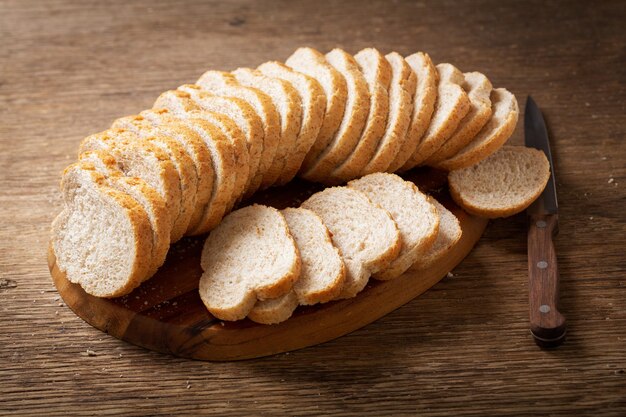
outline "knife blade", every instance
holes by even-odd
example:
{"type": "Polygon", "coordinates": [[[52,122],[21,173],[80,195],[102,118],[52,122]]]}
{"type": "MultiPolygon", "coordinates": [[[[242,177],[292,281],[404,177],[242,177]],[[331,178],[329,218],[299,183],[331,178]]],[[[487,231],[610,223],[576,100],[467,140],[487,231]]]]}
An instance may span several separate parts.
{"type": "Polygon", "coordinates": [[[525,108],[524,130],[526,146],[535,148],[543,151],[550,163],[550,178],[544,190],[537,200],[526,210],[529,217],[528,240],[529,300],[530,329],[536,343],[542,347],[554,347],[559,345],[564,341],[566,333],[566,320],[559,310],[559,276],[557,260],[553,239],[558,234],[558,200],[557,202],[554,168],[545,121],[541,112],[532,97],[528,96],[525,108]]]}

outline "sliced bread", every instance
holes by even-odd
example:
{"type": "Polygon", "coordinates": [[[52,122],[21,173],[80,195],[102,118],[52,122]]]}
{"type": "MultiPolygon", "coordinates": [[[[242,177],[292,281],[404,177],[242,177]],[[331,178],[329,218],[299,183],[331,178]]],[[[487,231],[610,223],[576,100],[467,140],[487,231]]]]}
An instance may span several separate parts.
{"type": "Polygon", "coordinates": [[[265,300],[261,301],[257,301],[248,314],[249,319],[255,322],[263,324],[277,324],[286,320],[291,317],[296,308],[300,305],[297,295],[294,291],[290,291],[290,292],[280,297],[265,300]]]}
{"type": "Polygon", "coordinates": [[[432,155],[423,163],[426,165],[434,165],[453,156],[470,143],[473,139],[489,120],[492,114],[492,109],[490,97],[492,89],[492,84],[484,74],[477,72],[472,72],[468,73],[464,73],[464,82],[461,87],[467,92],[470,103],[470,110],[461,122],[452,136],[432,155]]]}
{"type": "Polygon", "coordinates": [[[142,282],[149,272],[152,247],[152,231],[148,216],[140,204],[127,194],[108,186],[106,178],[92,167],[90,170],[73,163],[63,173],[63,183],[64,209],[52,223],[51,242],[56,258],[56,264],[70,282],[77,283],[89,294],[100,297],[115,297],[128,294],[142,282]]]}
{"type": "Polygon", "coordinates": [[[112,154],[104,150],[97,150],[83,153],[80,158],[81,167],[88,165],[107,178],[107,185],[129,195],[139,203],[147,214],[151,225],[153,241],[152,240],[151,263],[146,278],[151,277],[164,262],[170,246],[171,240],[170,236],[171,226],[165,202],[161,196],[141,178],[124,176],[120,170],[117,162],[112,154]]]}
{"type": "Polygon", "coordinates": [[[518,213],[526,209],[543,191],[550,177],[550,165],[544,153],[539,150],[522,146],[509,146],[501,149],[486,159],[471,167],[453,171],[448,174],[448,180],[451,194],[454,200],[469,213],[482,217],[490,218],[507,217],[518,213]]]}
{"type": "MultiPolygon", "coordinates": [[[[206,92],[193,85],[183,85],[178,89],[190,94],[189,99],[197,105],[200,110],[194,110],[181,115],[181,117],[189,117],[192,112],[196,118],[204,118],[217,125],[231,141],[237,150],[236,159],[236,164],[239,168],[236,183],[243,186],[241,197],[251,195],[261,186],[261,166],[263,154],[263,138],[264,134],[262,121],[249,103],[244,100],[234,97],[225,97],[206,92]],[[200,111],[206,114],[199,115],[200,111]],[[246,149],[242,148],[244,143],[246,149]]],[[[235,189],[241,189],[238,184],[235,189]]]]}
{"type": "Polygon", "coordinates": [[[512,134],[517,123],[519,112],[517,100],[513,94],[503,88],[492,89],[490,98],[492,105],[492,115],[489,121],[474,138],[471,142],[455,155],[448,159],[440,162],[435,165],[438,168],[450,171],[468,167],[477,163],[485,159],[499,149],[508,139],[512,134]]]}
{"type": "Polygon", "coordinates": [[[296,71],[277,61],[271,61],[261,65],[257,68],[264,75],[290,83],[300,96],[302,108],[302,120],[295,147],[292,153],[288,155],[286,164],[278,181],[279,184],[285,184],[294,178],[301,166],[305,157],[315,142],[324,120],[326,104],[326,97],[323,89],[319,82],[312,77],[296,71]]]}
{"type": "Polygon", "coordinates": [[[416,86],[416,75],[400,54],[393,52],[385,56],[392,69],[392,76],[389,91],[389,114],[384,135],[379,142],[374,155],[362,170],[360,175],[365,175],[376,172],[382,172],[387,170],[399,152],[405,140],[410,123],[413,110],[413,97],[416,86]]]}
{"type": "MultiPolygon", "coordinates": [[[[166,112],[178,118],[185,119],[189,118],[191,112],[208,111],[222,114],[232,119],[243,134],[247,144],[249,164],[246,196],[254,193],[260,185],[261,176],[259,172],[263,145],[263,129],[261,120],[250,105],[243,100],[231,97],[223,97],[204,92],[197,86],[185,85],[179,88],[189,91],[171,90],[160,95],[154,105],[153,112],[166,112]]],[[[229,136],[235,135],[227,131],[223,133],[229,136]]],[[[194,117],[198,118],[197,112],[194,117]]]]}
{"type": "Polygon", "coordinates": [[[312,195],[309,199],[302,203],[301,207],[314,211],[321,219],[331,233],[333,243],[339,250],[346,266],[346,276],[342,290],[337,298],[349,298],[355,296],[365,287],[371,274],[379,272],[389,266],[398,255],[401,249],[402,242],[396,225],[388,212],[372,203],[365,194],[355,189],[346,187],[331,187],[312,195]]]}
{"type": "Polygon", "coordinates": [[[436,200],[432,198],[432,202],[436,208],[440,219],[437,237],[434,243],[428,251],[418,258],[416,262],[409,269],[413,271],[427,268],[447,255],[452,247],[459,241],[462,235],[462,230],[459,221],[456,216],[436,200]]]}
{"type": "Polygon", "coordinates": [[[193,208],[186,231],[192,229],[200,220],[206,204],[210,199],[214,174],[212,167],[210,153],[200,136],[176,119],[164,114],[148,110],[142,115],[129,116],[118,119],[112,124],[112,128],[123,128],[134,132],[143,138],[155,135],[163,135],[177,141],[191,159],[195,175],[195,193],[192,198],[193,208]],[[162,119],[166,120],[164,125],[162,119]]]}
{"type": "Polygon", "coordinates": [[[183,145],[193,160],[197,172],[198,180],[196,195],[196,204],[186,232],[187,233],[194,229],[202,219],[206,205],[209,201],[212,195],[215,177],[210,150],[207,146],[202,137],[165,109],[160,109],[156,110],[147,110],[134,117],[134,121],[119,119],[112,125],[115,127],[117,123],[130,130],[138,128],[136,127],[131,127],[135,124],[152,126],[156,133],[162,133],[174,138],[183,145]]]}
{"type": "Polygon", "coordinates": [[[203,273],[199,283],[200,296],[207,309],[216,317],[223,320],[239,320],[247,316],[258,300],[279,297],[289,292],[300,274],[300,255],[283,216],[277,209],[260,205],[252,205],[232,212],[210,233],[204,245],[201,258],[203,273]]]}
{"type": "Polygon", "coordinates": [[[448,138],[452,135],[469,111],[470,107],[470,101],[462,85],[465,79],[462,72],[452,65],[447,63],[437,65],[438,76],[437,99],[430,124],[410,158],[400,170],[405,171],[421,164],[442,146],[448,138]]]}
{"type": "Polygon", "coordinates": [[[327,146],[319,155],[308,170],[302,171],[301,176],[307,180],[324,183],[328,183],[331,174],[337,166],[347,159],[357,146],[368,116],[370,107],[370,98],[368,85],[357,63],[351,55],[340,49],[336,48],[325,55],[326,61],[344,77],[348,92],[343,119],[338,129],[327,146]]]}
{"type": "Polygon", "coordinates": [[[207,121],[219,129],[222,133],[231,143],[235,161],[235,168],[232,173],[234,177],[233,192],[233,196],[227,210],[228,213],[232,208],[234,204],[242,199],[247,190],[247,187],[250,183],[250,159],[245,138],[242,132],[233,120],[221,113],[201,110],[203,111],[193,111],[187,114],[188,118],[201,119],[207,121]]]}
{"type": "Polygon", "coordinates": [[[286,182],[282,179],[287,169],[294,171],[290,166],[290,159],[295,152],[298,144],[298,138],[302,122],[302,101],[298,92],[289,82],[280,79],[269,77],[259,71],[248,68],[239,68],[232,73],[239,83],[245,86],[259,89],[270,97],[280,117],[281,130],[280,135],[280,143],[275,158],[277,164],[281,159],[283,165],[278,178],[275,184],[281,185],[286,182]]]}
{"type": "Polygon", "coordinates": [[[388,172],[394,172],[398,170],[405,164],[415,151],[424,133],[430,124],[435,105],[437,98],[437,85],[438,73],[428,54],[419,52],[405,58],[406,61],[417,76],[416,90],[414,96],[414,102],[410,125],[408,129],[406,138],[394,160],[390,165],[388,172]]]}
{"type": "Polygon", "coordinates": [[[326,60],[324,54],[312,48],[304,47],[296,50],[286,61],[286,65],[317,80],[324,90],[326,101],[326,108],[323,122],[317,137],[302,164],[300,172],[307,172],[314,164],[322,152],[331,142],[342,122],[345,111],[348,92],[345,78],[331,65],[326,60]]]}
{"type": "Polygon", "coordinates": [[[301,259],[301,271],[300,276],[289,293],[279,298],[258,301],[247,316],[254,321],[266,324],[274,324],[285,320],[290,317],[292,313],[298,305],[310,305],[330,301],[339,295],[345,278],[345,266],[337,248],[333,246],[329,232],[320,219],[314,212],[301,208],[287,208],[282,211],[299,251],[301,259]]]}
{"type": "Polygon", "coordinates": [[[169,156],[160,148],[144,140],[130,131],[122,129],[110,129],[103,132],[86,137],[80,144],[79,155],[87,151],[102,149],[107,150],[112,153],[125,176],[141,178],[161,195],[165,202],[172,226],[179,220],[181,211],[181,182],[179,174],[169,156]]]}
{"type": "Polygon", "coordinates": [[[372,158],[385,131],[389,110],[389,95],[388,91],[392,76],[391,66],[385,57],[377,50],[373,48],[367,48],[358,52],[354,57],[367,83],[370,95],[370,107],[365,126],[356,146],[350,155],[334,169],[327,182],[339,184],[359,176],[362,170],[372,158]]]}
{"type": "Polygon", "coordinates": [[[431,248],[437,236],[439,225],[439,217],[436,209],[431,203],[429,198],[418,190],[413,182],[405,181],[395,174],[379,173],[374,173],[349,182],[348,187],[354,188],[364,193],[373,203],[378,205],[390,213],[398,228],[401,237],[402,247],[398,257],[385,268],[374,274],[373,278],[381,280],[389,280],[400,276],[431,248]]]}
{"type": "Polygon", "coordinates": [[[285,147],[281,141],[281,129],[280,114],[269,96],[257,88],[242,86],[231,73],[219,71],[207,71],[198,79],[196,86],[214,94],[227,97],[234,97],[245,101],[250,105],[261,120],[264,134],[263,145],[263,151],[260,164],[261,172],[261,188],[266,188],[273,184],[279,176],[284,164],[285,147]]]}
{"type": "MultiPolygon", "coordinates": [[[[194,118],[194,109],[181,114],[181,118],[176,120],[195,133],[201,139],[209,154],[211,169],[214,174],[210,199],[202,209],[202,213],[195,225],[189,228],[187,234],[192,235],[204,234],[216,226],[232,205],[235,183],[237,175],[235,153],[235,148],[233,144],[228,138],[217,126],[202,118],[194,118]]],[[[158,126],[167,125],[171,119],[169,110],[162,109],[142,112],[141,116],[149,119],[158,126]]]]}
{"type": "Polygon", "coordinates": [[[196,227],[189,231],[189,235],[197,235],[206,233],[216,227],[232,205],[232,201],[235,197],[235,182],[237,177],[235,151],[233,144],[228,138],[218,127],[204,119],[198,118],[183,119],[185,123],[199,135],[207,146],[211,155],[212,167],[215,174],[211,198],[205,207],[202,218],[196,227]]]}

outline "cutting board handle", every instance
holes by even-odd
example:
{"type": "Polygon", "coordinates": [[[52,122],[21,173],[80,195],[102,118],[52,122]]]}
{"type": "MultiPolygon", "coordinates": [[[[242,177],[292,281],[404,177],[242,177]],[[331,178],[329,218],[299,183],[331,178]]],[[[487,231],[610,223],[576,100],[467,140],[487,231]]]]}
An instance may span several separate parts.
{"type": "Polygon", "coordinates": [[[529,301],[530,329],[537,344],[542,347],[554,347],[559,345],[564,341],[566,332],[566,322],[565,318],[558,309],[559,305],[559,275],[556,254],[552,238],[558,233],[558,215],[553,215],[531,215],[528,236],[529,301]]]}

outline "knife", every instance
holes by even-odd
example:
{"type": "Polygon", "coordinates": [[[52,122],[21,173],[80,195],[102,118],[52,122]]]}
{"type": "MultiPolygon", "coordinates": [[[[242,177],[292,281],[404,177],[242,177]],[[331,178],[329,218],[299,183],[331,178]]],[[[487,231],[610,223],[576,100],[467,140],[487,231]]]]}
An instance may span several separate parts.
{"type": "Polygon", "coordinates": [[[526,210],[529,217],[528,242],[529,299],[530,330],[537,344],[542,347],[554,347],[559,345],[564,341],[566,333],[566,320],[559,310],[559,275],[556,254],[553,241],[558,232],[558,207],[553,164],[546,125],[541,112],[532,97],[528,96],[526,103],[524,124],[525,138],[525,145],[543,151],[550,163],[550,178],[544,190],[537,200],[526,210]]]}

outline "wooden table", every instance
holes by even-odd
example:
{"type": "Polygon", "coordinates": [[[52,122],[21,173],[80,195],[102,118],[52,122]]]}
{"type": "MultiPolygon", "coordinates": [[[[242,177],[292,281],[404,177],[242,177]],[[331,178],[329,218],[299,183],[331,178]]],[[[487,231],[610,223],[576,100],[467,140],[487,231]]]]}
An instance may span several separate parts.
{"type": "MultiPolygon", "coordinates": [[[[214,413],[221,415],[329,414],[512,415],[626,415],[626,91],[626,3],[620,1],[567,3],[521,2],[333,2],[213,2],[147,1],[131,2],[21,1],[0,1],[0,414],[60,415],[79,414],[169,415],[214,413]],[[57,186],[60,171],[75,158],[78,143],[83,136],[107,128],[114,118],[147,109],[161,91],[195,80],[204,70],[254,66],[269,59],[284,59],[299,45],[311,45],[323,50],[338,46],[354,52],[368,45],[405,54],[424,49],[437,62],[452,62],[463,70],[481,70],[497,85],[513,90],[521,104],[531,93],[547,115],[557,167],[561,233],[556,242],[562,280],[562,308],[570,323],[567,343],[553,351],[537,349],[528,332],[525,215],[492,222],[474,251],[451,275],[422,296],[363,329],[323,345],[263,359],[229,363],[203,363],[157,354],[122,342],[88,326],[59,301],[46,266],[47,228],[62,206],[57,186]]],[[[512,140],[522,141],[521,122],[512,140]]]]}

